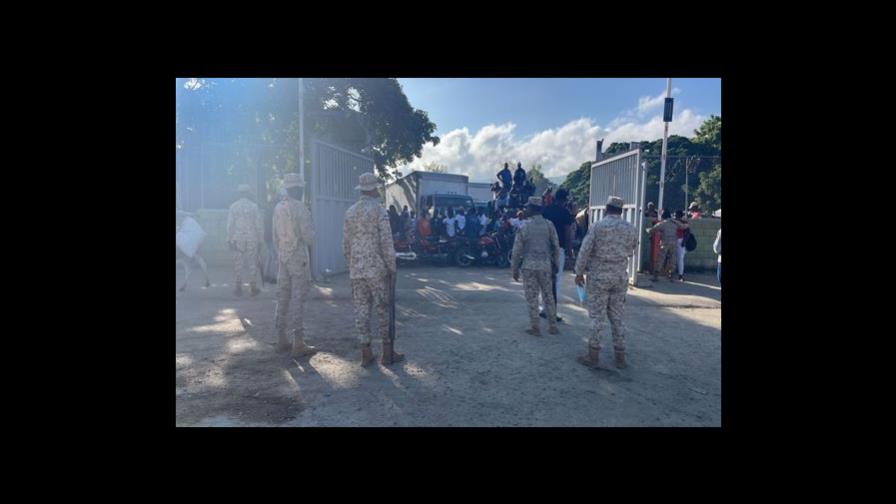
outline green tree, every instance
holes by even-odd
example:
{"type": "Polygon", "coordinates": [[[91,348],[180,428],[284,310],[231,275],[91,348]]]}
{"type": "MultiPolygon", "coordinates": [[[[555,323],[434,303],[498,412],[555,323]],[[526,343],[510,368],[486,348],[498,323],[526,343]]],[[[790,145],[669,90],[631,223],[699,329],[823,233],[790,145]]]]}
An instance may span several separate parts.
{"type": "Polygon", "coordinates": [[[706,145],[719,152],[721,152],[721,116],[711,115],[709,119],[704,122],[695,132],[694,142],[706,145]]]}
{"type": "Polygon", "coordinates": [[[581,208],[588,205],[590,192],[590,177],[591,161],[586,161],[580,165],[577,169],[569,173],[564,181],[560,186],[568,191],[570,200],[575,202],[581,208]]]}
{"type": "Polygon", "coordinates": [[[535,187],[535,196],[540,196],[549,187],[554,188],[555,184],[546,178],[542,172],[542,165],[535,165],[527,170],[527,179],[530,180],[535,187]]]}
{"type": "Polygon", "coordinates": [[[695,193],[695,200],[705,212],[710,212],[721,209],[721,163],[715,165],[711,171],[700,173],[699,178],[699,185],[695,193]]]}
{"type": "MultiPolygon", "coordinates": [[[[672,135],[667,140],[667,160],[664,196],[664,205],[671,210],[686,208],[685,191],[687,180],[687,195],[702,206],[711,209],[720,208],[721,196],[721,164],[714,156],[721,156],[721,117],[712,116],[694,132],[694,138],[672,135]],[[693,159],[686,178],[685,171],[689,157],[693,159]]],[[[647,166],[645,193],[646,201],[658,202],[660,167],[661,163],[662,139],[637,142],[647,166]]],[[[591,162],[585,162],[576,170],[568,174],[561,186],[567,189],[572,197],[579,206],[589,204],[591,162]]],[[[604,153],[604,159],[630,151],[630,142],[617,142],[610,145],[604,153]]]]}
{"type": "MultiPolygon", "coordinates": [[[[374,158],[380,176],[384,178],[401,162],[410,162],[419,157],[425,143],[438,144],[439,138],[433,135],[436,127],[428,118],[426,112],[412,107],[396,79],[364,78],[360,79],[304,79],[304,90],[306,171],[310,165],[310,138],[314,136],[356,151],[369,148],[369,155],[374,158]]],[[[298,170],[298,79],[176,79],[176,144],[185,149],[202,141],[214,141],[232,146],[245,145],[268,145],[278,151],[273,160],[265,159],[266,164],[279,173],[298,170]]],[[[230,157],[238,164],[250,161],[237,154],[230,157]]]]}

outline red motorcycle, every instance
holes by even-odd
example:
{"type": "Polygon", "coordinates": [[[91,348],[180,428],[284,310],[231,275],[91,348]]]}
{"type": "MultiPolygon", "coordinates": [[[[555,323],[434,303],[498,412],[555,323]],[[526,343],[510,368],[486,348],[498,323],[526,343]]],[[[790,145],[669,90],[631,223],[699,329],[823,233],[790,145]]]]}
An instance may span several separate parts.
{"type": "Polygon", "coordinates": [[[437,265],[443,266],[448,265],[450,259],[453,254],[452,243],[444,238],[435,236],[431,236],[424,240],[420,239],[413,240],[397,238],[394,241],[394,246],[396,253],[396,260],[404,262],[417,262],[422,260],[431,262],[437,265]]]}
{"type": "Polygon", "coordinates": [[[458,247],[455,253],[455,261],[459,266],[468,267],[475,263],[482,265],[492,265],[502,268],[510,267],[510,254],[512,245],[506,233],[500,232],[493,232],[481,236],[475,241],[467,240],[458,247]]]}

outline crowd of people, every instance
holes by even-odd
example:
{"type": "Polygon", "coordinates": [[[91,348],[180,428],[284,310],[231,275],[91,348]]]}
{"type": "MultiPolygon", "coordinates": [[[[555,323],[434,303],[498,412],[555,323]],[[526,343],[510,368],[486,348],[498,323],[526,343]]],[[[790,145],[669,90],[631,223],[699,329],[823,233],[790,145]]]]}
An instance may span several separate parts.
{"type": "MultiPolygon", "coordinates": [[[[391,294],[387,294],[388,285],[394,286],[396,270],[395,238],[441,236],[474,238],[493,231],[512,235],[511,269],[514,280],[522,278],[531,325],[527,333],[540,336],[538,317],[547,319],[550,333],[556,334],[562,318],[557,312],[558,287],[567,264],[575,271],[577,285],[585,285],[587,271],[587,305],[592,322],[587,353],[577,360],[590,368],[597,365],[604,319],[609,319],[617,366],[625,368],[624,327],[621,317],[628,285],[627,264],[638,243],[636,228],[621,218],[624,201],[615,195],[608,198],[604,218],[590,225],[586,209],[580,213],[564,189],[545,191],[541,197],[529,196],[522,208],[504,205],[496,198],[481,211],[477,207],[439,210],[426,209],[418,215],[406,207],[383,209],[379,194],[380,182],[373,173],[364,173],[360,179],[361,199],[346,212],[343,230],[343,250],[349,267],[356,324],[362,351],[362,366],[373,363],[371,323],[374,311],[381,322],[377,332],[383,342],[383,364],[394,364],[405,357],[394,349],[394,337],[383,323],[391,294]]],[[[296,173],[286,174],[282,190],[265,216],[253,200],[248,184],[239,186],[239,198],[229,207],[226,238],[234,255],[235,296],[242,296],[243,281],[249,280],[249,296],[257,296],[256,275],[262,269],[259,254],[265,241],[277,265],[278,300],[274,315],[277,349],[301,358],[317,351],[305,343],[303,316],[311,281],[310,252],[315,233],[309,209],[302,199],[304,180],[296,173]]],[[[666,272],[672,281],[672,268],[677,266],[679,280],[683,279],[684,258],[691,220],[702,218],[700,208],[694,203],[685,211],[656,211],[652,203],[648,205],[646,233],[655,239],[657,253],[651,256],[654,280],[666,272]]],[[[718,279],[721,284],[721,229],[712,247],[718,255],[718,279]]]]}

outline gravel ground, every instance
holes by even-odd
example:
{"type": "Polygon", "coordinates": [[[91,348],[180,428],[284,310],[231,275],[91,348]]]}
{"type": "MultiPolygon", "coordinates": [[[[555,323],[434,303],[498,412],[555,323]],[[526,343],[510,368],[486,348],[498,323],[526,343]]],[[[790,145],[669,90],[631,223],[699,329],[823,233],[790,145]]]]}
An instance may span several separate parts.
{"type": "MultiPolygon", "coordinates": [[[[560,297],[560,335],[548,335],[544,321],[542,338],[523,333],[528,324],[521,283],[512,282],[508,268],[401,267],[397,287],[397,348],[407,356],[398,366],[361,368],[347,275],[314,286],[306,312],[307,341],[321,350],[314,357],[296,360],[274,352],[273,316],[277,285],[268,285],[257,298],[234,298],[229,268],[211,268],[212,287],[202,288],[201,274],[194,274],[186,292],[176,294],[176,426],[720,426],[721,420],[721,292],[713,275],[690,275],[686,284],[661,282],[648,289],[630,289],[626,309],[628,370],[613,368],[611,338],[607,332],[601,370],[591,370],[576,363],[575,357],[584,352],[588,324],[587,311],[577,303],[572,273],[565,272],[560,297]]],[[[378,358],[382,350],[376,340],[373,347],[378,358]]]]}

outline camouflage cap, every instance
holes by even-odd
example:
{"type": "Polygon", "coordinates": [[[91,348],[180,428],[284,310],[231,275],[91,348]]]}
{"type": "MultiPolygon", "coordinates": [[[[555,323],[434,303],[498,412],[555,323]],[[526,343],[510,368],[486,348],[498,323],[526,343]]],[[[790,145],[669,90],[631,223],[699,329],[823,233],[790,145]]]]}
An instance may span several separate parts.
{"type": "Polygon", "coordinates": [[[622,209],[624,205],[624,200],[621,198],[617,196],[609,196],[607,201],[606,204],[607,206],[611,206],[622,209]]]}
{"type": "Polygon", "coordinates": [[[364,191],[369,191],[377,189],[380,187],[380,182],[376,175],[370,172],[365,172],[360,175],[359,180],[359,185],[354,189],[364,191]]]}
{"type": "Polygon", "coordinates": [[[305,183],[301,175],[294,172],[290,172],[285,175],[283,181],[283,187],[288,189],[294,187],[304,187],[305,183]]]}

